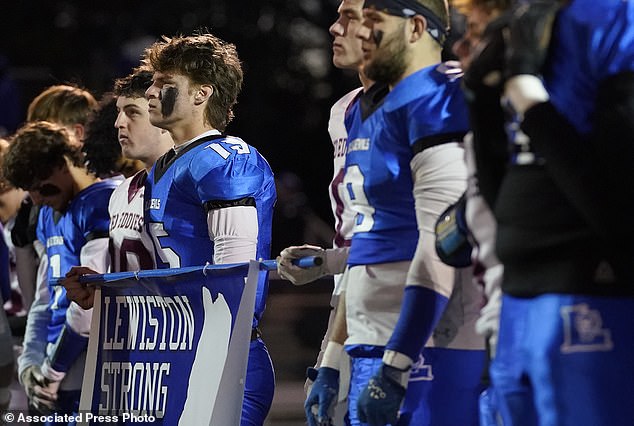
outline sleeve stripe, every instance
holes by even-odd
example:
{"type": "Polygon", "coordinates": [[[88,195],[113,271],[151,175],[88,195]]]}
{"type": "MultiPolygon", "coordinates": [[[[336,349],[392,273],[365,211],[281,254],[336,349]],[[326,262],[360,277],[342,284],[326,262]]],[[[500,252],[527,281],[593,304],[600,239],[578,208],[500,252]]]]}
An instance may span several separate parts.
{"type": "Polygon", "coordinates": [[[87,242],[101,238],[109,238],[109,232],[110,231],[107,230],[103,231],[93,231],[88,234],[87,233],[86,240],[87,242]]]}
{"type": "Polygon", "coordinates": [[[249,206],[256,207],[255,197],[244,197],[244,198],[233,200],[214,200],[208,201],[204,203],[204,207],[207,212],[224,208],[242,206],[249,206]]]}
{"type": "Polygon", "coordinates": [[[447,143],[456,142],[461,142],[466,134],[466,132],[458,132],[439,134],[434,135],[422,138],[416,141],[412,146],[413,154],[415,155],[430,147],[436,146],[447,143]]]}

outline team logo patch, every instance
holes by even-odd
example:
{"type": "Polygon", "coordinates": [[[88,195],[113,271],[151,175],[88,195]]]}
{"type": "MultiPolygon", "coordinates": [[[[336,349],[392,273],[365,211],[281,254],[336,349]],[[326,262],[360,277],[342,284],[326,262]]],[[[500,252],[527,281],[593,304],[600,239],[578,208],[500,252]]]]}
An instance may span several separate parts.
{"type": "Polygon", "coordinates": [[[613,343],[610,330],[603,327],[603,321],[601,317],[601,313],[597,310],[589,308],[588,304],[581,304],[572,306],[563,306],[560,312],[563,320],[564,332],[564,341],[560,348],[563,353],[601,351],[609,351],[613,349],[613,343]]]}
{"type": "Polygon", "coordinates": [[[433,381],[434,377],[432,370],[432,365],[428,364],[425,364],[423,356],[419,354],[418,360],[412,365],[410,378],[409,379],[410,382],[419,381],[433,381]]]}

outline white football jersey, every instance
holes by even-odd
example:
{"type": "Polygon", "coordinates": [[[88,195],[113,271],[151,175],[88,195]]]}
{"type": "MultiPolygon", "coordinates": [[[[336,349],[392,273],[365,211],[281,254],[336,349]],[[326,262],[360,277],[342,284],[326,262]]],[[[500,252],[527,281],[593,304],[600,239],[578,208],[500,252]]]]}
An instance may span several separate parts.
{"type": "Polygon", "coordinates": [[[349,106],[356,98],[363,88],[357,88],[344,96],[335,103],[331,109],[328,129],[333,146],[333,159],[334,169],[333,178],[330,185],[330,195],[332,211],[335,218],[335,227],[336,231],[334,245],[336,247],[348,246],[350,243],[355,214],[354,210],[347,205],[349,197],[344,197],[342,192],[346,189],[343,184],[343,179],[345,171],[345,158],[347,138],[347,133],[344,122],[345,116],[349,106]]]}
{"type": "MultiPolygon", "coordinates": [[[[355,213],[350,204],[349,198],[342,192],[346,190],[343,184],[343,180],[345,173],[345,159],[347,140],[347,133],[344,122],[345,117],[349,107],[363,89],[360,87],[351,91],[338,100],[331,109],[328,127],[328,131],[330,135],[333,147],[333,163],[334,167],[332,180],[329,187],[329,193],[333,215],[335,219],[335,234],[333,245],[336,248],[349,246],[352,238],[352,231],[354,224],[355,213]]],[[[334,277],[335,286],[333,294],[338,295],[341,291],[340,286],[341,274],[334,277]]]]}
{"type": "Polygon", "coordinates": [[[111,272],[121,272],[154,269],[155,265],[151,240],[144,228],[144,212],[143,208],[144,186],[147,173],[144,169],[127,179],[114,190],[109,202],[110,228],[109,232],[110,242],[111,272]]]}

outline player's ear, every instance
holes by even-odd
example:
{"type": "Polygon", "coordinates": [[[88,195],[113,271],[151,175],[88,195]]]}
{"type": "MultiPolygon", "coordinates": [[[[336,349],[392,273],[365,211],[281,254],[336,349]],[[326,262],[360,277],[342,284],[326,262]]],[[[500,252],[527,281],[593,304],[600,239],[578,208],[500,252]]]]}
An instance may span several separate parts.
{"type": "Polygon", "coordinates": [[[206,85],[201,85],[196,92],[195,97],[194,95],[194,100],[197,105],[203,103],[209,99],[213,93],[214,89],[213,85],[208,85],[204,84],[206,85]]]}
{"type": "Polygon", "coordinates": [[[75,139],[73,139],[73,143],[77,144],[81,144],[83,142],[85,135],[85,129],[83,125],[78,123],[75,123],[71,128],[71,137],[75,139]]]}
{"type": "Polygon", "coordinates": [[[411,23],[409,29],[410,33],[409,34],[409,41],[412,43],[418,40],[423,37],[427,28],[427,20],[421,15],[414,15],[410,20],[411,23]]]}

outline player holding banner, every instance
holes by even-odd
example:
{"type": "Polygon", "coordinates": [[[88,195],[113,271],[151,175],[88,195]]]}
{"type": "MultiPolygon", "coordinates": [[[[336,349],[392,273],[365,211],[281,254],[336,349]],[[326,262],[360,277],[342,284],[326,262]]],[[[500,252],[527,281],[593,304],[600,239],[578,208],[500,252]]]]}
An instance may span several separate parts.
{"type": "MultiPolygon", "coordinates": [[[[114,125],[118,131],[118,138],[122,153],[126,158],[141,161],[146,167],[127,179],[117,187],[110,198],[108,211],[111,219],[109,236],[110,272],[136,271],[155,268],[153,248],[150,238],[143,226],[143,215],[144,185],[147,173],[157,159],[174,146],[169,133],[152,125],[149,120],[148,102],[145,96],[145,92],[152,82],[152,74],[147,68],[141,67],[128,76],[116,81],[113,93],[116,97],[116,103],[118,114],[114,125]]],[[[94,299],[94,287],[80,284],[79,279],[80,275],[97,273],[86,267],[73,267],[63,282],[68,297],[85,309],[92,308],[94,299]]],[[[97,155],[99,147],[85,144],[84,149],[88,158],[97,155]]]]}
{"type": "MultiPolygon", "coordinates": [[[[222,137],[218,129],[223,129],[232,116],[231,110],[241,86],[242,76],[240,65],[233,47],[210,35],[178,38],[153,45],[147,54],[153,68],[153,81],[147,81],[147,100],[135,98],[142,86],[141,75],[117,83],[119,115],[117,123],[124,152],[151,165],[167,145],[157,144],[158,140],[166,135],[154,127],[155,145],[150,145],[152,139],[133,140],[144,135],[132,133],[133,117],[149,103],[149,122],[169,131],[176,142],[176,149],[168,149],[168,155],[176,158],[167,161],[162,156],[147,177],[144,196],[149,210],[144,212],[145,228],[140,237],[146,232],[152,241],[152,257],[156,254],[157,268],[199,266],[208,263],[235,263],[255,258],[267,258],[269,254],[272,206],[275,199],[273,176],[267,163],[256,151],[238,138],[222,137]],[[188,53],[195,53],[207,61],[196,64],[202,68],[191,67],[187,58],[188,53]],[[158,204],[164,206],[159,213],[153,211],[158,204]],[[216,74],[212,69],[215,65],[222,71],[216,74]],[[176,189],[176,183],[186,185],[176,189]]],[[[272,367],[268,353],[256,327],[263,310],[268,283],[261,281],[258,291],[241,424],[262,424],[270,407],[274,382],[272,367]]],[[[85,288],[78,283],[78,274],[88,272],[77,270],[73,278],[79,299],[87,297],[85,288]]],[[[138,267],[149,264],[146,257],[137,254],[138,267]]],[[[139,199],[141,192],[134,192],[132,200],[139,199]]],[[[126,251],[115,239],[114,247],[126,251]]],[[[129,259],[122,252],[118,260],[129,259]]],[[[134,186],[134,177],[129,186],[134,186]]]]}
{"type": "MultiPolygon", "coordinates": [[[[153,126],[149,120],[148,101],[145,97],[145,92],[152,83],[152,73],[142,66],[128,77],[116,81],[114,90],[117,100],[118,117],[115,123],[123,153],[127,157],[143,161],[149,170],[154,165],[155,160],[171,148],[173,143],[168,132],[153,126]]],[[[143,205],[144,183],[148,172],[144,170],[129,178],[116,189],[110,200],[109,211],[111,215],[110,240],[110,251],[113,271],[135,271],[154,268],[153,247],[149,235],[143,226],[143,205]]],[[[73,268],[67,276],[64,285],[68,291],[69,296],[86,308],[92,307],[95,287],[79,284],[80,275],[95,273],[86,267],[73,268]]],[[[209,320],[198,350],[207,353],[219,340],[213,336],[214,332],[222,335],[226,330],[216,318],[209,320]]],[[[206,366],[196,365],[198,372],[192,367],[191,380],[201,380],[210,385],[216,384],[212,378],[214,368],[222,370],[223,365],[206,366]],[[200,373],[201,366],[205,374],[200,373]]],[[[109,399],[102,402],[116,413],[116,404],[109,399]]],[[[181,414],[186,418],[192,411],[190,407],[181,414]]],[[[204,413],[198,410],[199,421],[203,421],[204,413]]],[[[213,407],[212,401],[205,400],[206,407],[213,407]]],[[[203,355],[196,363],[208,362],[203,355]]],[[[189,389],[197,389],[190,380],[189,389]]],[[[183,388],[176,387],[178,392],[183,388]]],[[[213,271],[208,275],[213,277],[213,271]]],[[[175,416],[172,411],[169,416],[175,416]]],[[[188,396],[188,403],[192,402],[188,396]]],[[[208,394],[205,399],[211,398],[208,394]]]]}
{"type": "MultiPolygon", "coordinates": [[[[242,69],[234,46],[210,34],[201,34],[187,37],[164,38],[147,49],[145,58],[153,71],[153,83],[146,93],[149,104],[150,122],[156,126],[169,131],[174,141],[175,147],[158,160],[148,175],[145,187],[145,226],[153,241],[158,268],[179,267],[242,262],[270,256],[271,229],[273,206],[276,198],[273,174],[267,162],[254,147],[235,137],[222,134],[233,115],[233,108],[242,85],[242,69]]],[[[269,281],[265,277],[258,284],[246,380],[241,425],[262,425],[272,402],[274,386],[273,370],[266,346],[260,337],[257,326],[264,310],[269,281]]]]}

